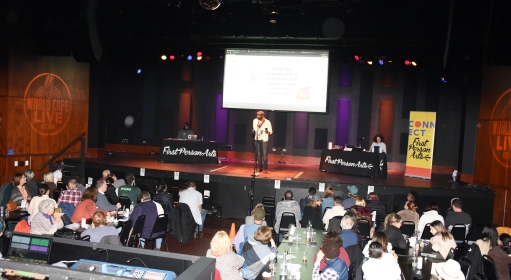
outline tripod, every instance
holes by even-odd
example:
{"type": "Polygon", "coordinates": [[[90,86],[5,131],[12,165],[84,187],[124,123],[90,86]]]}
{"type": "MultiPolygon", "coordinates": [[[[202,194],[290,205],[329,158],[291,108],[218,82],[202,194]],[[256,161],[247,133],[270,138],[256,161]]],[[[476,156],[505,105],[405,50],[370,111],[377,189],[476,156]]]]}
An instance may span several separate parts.
{"type": "Polygon", "coordinates": [[[281,156],[278,162],[276,162],[280,164],[284,164],[288,163],[286,162],[287,160],[284,154],[285,153],[285,149],[282,148],[281,150],[280,148],[281,152],[280,154],[281,156]]]}

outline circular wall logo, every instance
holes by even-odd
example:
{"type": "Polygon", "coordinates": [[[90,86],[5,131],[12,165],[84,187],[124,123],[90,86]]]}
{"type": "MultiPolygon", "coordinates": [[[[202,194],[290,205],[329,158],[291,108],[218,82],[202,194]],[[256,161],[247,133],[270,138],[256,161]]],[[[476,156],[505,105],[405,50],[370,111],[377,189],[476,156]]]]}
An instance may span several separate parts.
{"type": "Polygon", "coordinates": [[[25,91],[24,100],[24,110],[25,116],[32,129],[41,135],[48,136],[55,135],[64,129],[68,123],[72,112],[72,98],[68,87],[64,81],[57,75],[50,73],[42,73],[33,78],[28,85],[25,91]]]}
{"type": "Polygon", "coordinates": [[[491,116],[490,139],[491,147],[494,158],[503,166],[507,168],[511,167],[511,89],[509,89],[501,95],[495,104],[491,116]]]}

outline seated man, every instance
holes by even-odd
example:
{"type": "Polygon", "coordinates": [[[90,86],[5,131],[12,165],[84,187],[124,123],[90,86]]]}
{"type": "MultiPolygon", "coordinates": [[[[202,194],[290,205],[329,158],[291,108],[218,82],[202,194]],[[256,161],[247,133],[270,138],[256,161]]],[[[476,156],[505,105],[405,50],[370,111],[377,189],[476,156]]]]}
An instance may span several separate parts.
{"type": "Polygon", "coordinates": [[[295,214],[295,221],[296,227],[300,228],[300,221],[301,217],[300,206],[297,202],[293,200],[293,195],[292,191],[288,190],[287,190],[284,195],[284,200],[277,203],[276,210],[276,222],[274,226],[275,232],[279,232],[280,225],[282,214],[286,212],[295,214]]]}
{"type": "Polygon", "coordinates": [[[249,236],[253,235],[256,230],[261,226],[262,226],[266,214],[264,209],[259,208],[255,210],[253,215],[254,219],[254,223],[249,225],[245,225],[244,230],[244,237],[246,238],[249,236]]]}
{"type": "Polygon", "coordinates": [[[458,198],[452,201],[452,207],[453,213],[449,215],[445,218],[445,227],[450,231],[453,225],[460,224],[466,225],[466,226],[471,224],[472,222],[471,216],[467,213],[462,211],[462,200],[458,198]]]}
{"type": "Polygon", "coordinates": [[[326,211],[323,217],[323,222],[325,225],[325,230],[329,229],[328,228],[329,222],[331,218],[338,216],[343,216],[347,212],[346,211],[343,206],[343,200],[341,196],[336,196],[334,199],[334,206],[326,211]]]}
{"type": "Polygon", "coordinates": [[[98,208],[107,212],[114,211],[120,208],[122,204],[118,203],[116,205],[112,205],[108,200],[105,194],[107,187],[105,180],[100,179],[96,181],[96,186],[98,190],[96,205],[98,208]]]}
{"type": "Polygon", "coordinates": [[[194,132],[191,130],[188,122],[185,122],[183,126],[183,129],[178,132],[178,139],[188,139],[188,135],[194,135],[194,132]]]}
{"type": "Polygon", "coordinates": [[[135,206],[137,205],[137,201],[141,191],[136,185],[135,187],[135,176],[132,174],[126,174],[126,179],[127,185],[121,186],[118,190],[117,188],[118,197],[125,196],[130,198],[131,203],[135,206]]]}
{"type": "Polygon", "coordinates": [[[352,217],[348,215],[345,215],[341,221],[341,229],[340,236],[343,242],[343,248],[346,248],[352,245],[358,244],[358,240],[357,233],[355,233],[352,229],[354,222],[352,217]]]}
{"type": "Polygon", "coordinates": [[[70,179],[68,182],[66,190],[61,191],[58,201],[58,204],[64,203],[68,203],[71,204],[76,207],[77,204],[81,202],[81,198],[82,194],[77,188],[78,183],[76,179],[70,179]]]}
{"type": "Polygon", "coordinates": [[[315,188],[314,187],[310,187],[308,191],[308,196],[300,200],[300,210],[303,212],[304,209],[307,205],[311,199],[317,192],[315,188]]]}
{"type": "MultiPolygon", "coordinates": [[[[135,225],[135,222],[140,215],[145,215],[145,220],[141,236],[140,242],[143,249],[146,239],[150,237],[152,230],[157,219],[159,215],[164,214],[163,207],[159,203],[152,201],[149,193],[144,191],[139,195],[140,202],[134,209],[131,218],[133,222],[132,225],[132,231],[135,225]]],[[[157,238],[155,242],[155,246],[154,250],[160,250],[162,241],[162,238],[157,238]]],[[[156,236],[160,233],[155,233],[156,236]]]]}
{"type": "Polygon", "coordinates": [[[196,191],[196,185],[194,181],[189,181],[185,184],[188,188],[180,193],[179,203],[184,203],[188,205],[196,223],[198,225],[197,230],[194,235],[194,238],[199,238],[202,234],[202,230],[206,215],[206,210],[202,208],[203,200],[203,196],[201,192],[196,191]]]}

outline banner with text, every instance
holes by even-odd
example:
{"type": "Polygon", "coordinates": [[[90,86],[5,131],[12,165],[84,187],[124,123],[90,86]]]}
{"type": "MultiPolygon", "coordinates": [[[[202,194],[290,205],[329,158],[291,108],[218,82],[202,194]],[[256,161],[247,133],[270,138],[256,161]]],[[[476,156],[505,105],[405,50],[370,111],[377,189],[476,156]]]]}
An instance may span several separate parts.
{"type": "Polygon", "coordinates": [[[409,132],[405,176],[416,177],[427,179],[431,179],[432,166],[433,160],[433,154],[436,120],[436,112],[422,112],[410,111],[409,132]]]}

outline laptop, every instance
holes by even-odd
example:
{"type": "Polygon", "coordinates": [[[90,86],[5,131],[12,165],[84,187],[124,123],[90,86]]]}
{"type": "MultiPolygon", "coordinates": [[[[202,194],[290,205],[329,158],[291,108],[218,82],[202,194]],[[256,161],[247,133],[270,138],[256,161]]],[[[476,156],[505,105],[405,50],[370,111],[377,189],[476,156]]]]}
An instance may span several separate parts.
{"type": "Polygon", "coordinates": [[[188,140],[197,140],[197,135],[188,135],[188,140]]]}
{"type": "Polygon", "coordinates": [[[39,264],[48,264],[49,260],[52,242],[52,238],[38,237],[34,237],[26,235],[14,234],[12,236],[10,245],[8,253],[8,259],[15,261],[25,262],[39,264]]]}

